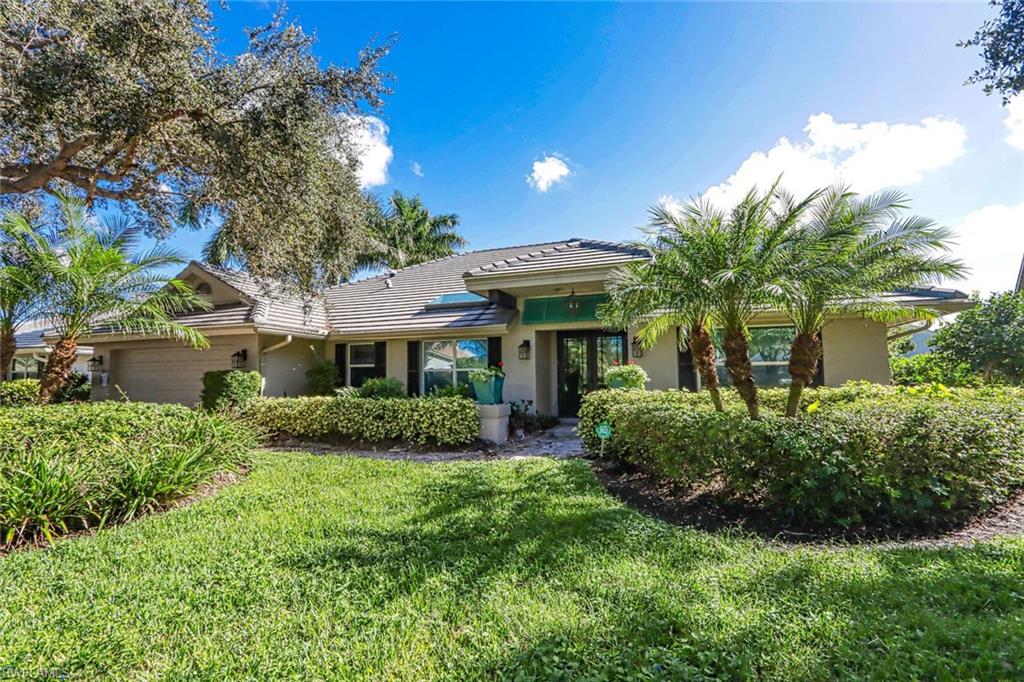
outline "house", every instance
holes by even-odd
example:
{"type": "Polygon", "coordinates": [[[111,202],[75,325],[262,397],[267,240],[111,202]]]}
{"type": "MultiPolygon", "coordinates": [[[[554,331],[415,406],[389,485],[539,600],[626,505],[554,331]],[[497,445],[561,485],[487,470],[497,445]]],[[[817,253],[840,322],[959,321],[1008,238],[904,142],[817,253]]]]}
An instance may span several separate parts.
{"type": "MultiPolygon", "coordinates": [[[[697,378],[688,352],[678,348],[677,335],[668,334],[646,351],[634,342],[633,330],[605,330],[595,317],[609,272],[623,264],[649,256],[636,246],[584,239],[467,252],[331,288],[313,302],[266,292],[244,273],[192,262],[179,276],[213,304],[213,309],[181,315],[178,319],[203,331],[210,338],[211,348],[197,352],[168,339],[123,337],[98,328],[88,338],[102,371],[94,373],[93,399],[116,398],[123,394],[136,401],[196,403],[204,371],[238,366],[261,371],[267,396],[299,395],[306,391],[305,369],[318,357],[337,363],[342,384],[357,386],[370,377],[390,376],[402,382],[411,396],[425,394],[437,387],[468,382],[469,370],[503,361],[506,372],[504,400],[533,400],[539,412],[569,417],[576,415],[583,394],[602,385],[604,371],[614,363],[634,360],[651,375],[650,389],[697,388],[697,378]]],[[[837,319],[824,327],[821,381],[829,386],[859,379],[888,383],[887,325],[859,318],[837,319]]],[[[752,360],[759,385],[786,384],[790,331],[783,316],[766,311],[751,329],[752,360]]],[[[949,313],[964,308],[967,296],[957,291],[931,288],[894,292],[891,299],[909,307],[927,306],[949,313]]]]}
{"type": "MultiPolygon", "coordinates": [[[[14,335],[16,350],[11,366],[5,379],[37,379],[41,376],[50,351],[50,345],[44,338],[48,331],[41,323],[28,323],[21,328],[24,330],[14,335]]],[[[73,367],[75,371],[88,374],[88,362],[92,356],[92,349],[87,346],[79,346],[77,359],[73,367]]]]}

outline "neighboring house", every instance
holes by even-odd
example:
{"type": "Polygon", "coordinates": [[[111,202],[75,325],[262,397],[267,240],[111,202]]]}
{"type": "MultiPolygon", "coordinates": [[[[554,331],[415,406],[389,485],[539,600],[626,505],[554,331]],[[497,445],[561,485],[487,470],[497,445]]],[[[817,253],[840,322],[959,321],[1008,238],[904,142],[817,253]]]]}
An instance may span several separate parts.
{"type": "MultiPolygon", "coordinates": [[[[50,351],[50,346],[44,339],[47,330],[40,327],[32,329],[30,324],[28,330],[20,332],[14,335],[17,348],[7,379],[40,378],[50,351]]],[[[78,351],[78,356],[73,368],[77,372],[88,373],[88,362],[92,356],[92,348],[79,346],[78,351]]]]}
{"type": "Polygon", "coordinates": [[[1024,257],[1022,257],[1022,261],[1018,273],[1018,275],[1014,291],[1017,292],[1021,292],[1024,288],[1024,257]]]}
{"type": "MultiPolygon", "coordinates": [[[[314,303],[265,293],[246,274],[191,262],[180,277],[214,304],[215,308],[178,317],[210,337],[211,349],[196,352],[169,340],[115,336],[96,329],[89,339],[103,370],[94,374],[93,398],[115,398],[123,393],[133,400],[194,403],[198,398],[203,371],[230,368],[233,362],[264,374],[266,396],[296,395],[305,392],[305,370],[316,356],[336,362],[344,385],[359,385],[369,377],[390,376],[402,382],[411,396],[454,383],[467,383],[470,368],[505,363],[505,400],[531,399],[540,413],[575,416],[583,394],[602,385],[604,371],[615,362],[637,361],[651,376],[650,389],[697,388],[697,378],[688,352],[679,350],[677,334],[666,335],[653,347],[641,352],[630,330],[605,330],[595,317],[609,272],[622,264],[647,257],[647,252],[634,246],[575,238],[567,241],[468,252],[331,288],[314,303]]],[[[832,386],[855,378],[888,383],[887,328],[882,323],[852,318],[833,321],[823,331],[824,358],[820,380],[832,386]]],[[[766,312],[752,328],[752,361],[760,385],[786,384],[790,335],[783,316],[766,312]]],[[[927,305],[949,313],[964,308],[967,296],[959,292],[932,288],[892,293],[892,299],[909,307],[927,305]]]]}

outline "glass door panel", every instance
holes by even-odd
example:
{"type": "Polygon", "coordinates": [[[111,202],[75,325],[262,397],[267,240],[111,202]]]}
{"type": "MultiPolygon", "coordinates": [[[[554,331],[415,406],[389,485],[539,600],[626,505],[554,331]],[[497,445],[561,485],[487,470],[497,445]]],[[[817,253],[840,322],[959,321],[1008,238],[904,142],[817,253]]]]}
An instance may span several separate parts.
{"type": "Polygon", "coordinates": [[[607,369],[617,364],[625,363],[624,348],[624,337],[618,334],[612,335],[603,334],[596,337],[595,341],[596,351],[596,364],[595,389],[606,388],[604,377],[607,369]]]}
{"type": "Polygon", "coordinates": [[[559,339],[559,369],[558,373],[559,391],[559,411],[562,416],[574,416],[578,413],[582,397],[589,387],[589,380],[591,373],[591,366],[587,338],[583,336],[566,336],[559,339]]]}

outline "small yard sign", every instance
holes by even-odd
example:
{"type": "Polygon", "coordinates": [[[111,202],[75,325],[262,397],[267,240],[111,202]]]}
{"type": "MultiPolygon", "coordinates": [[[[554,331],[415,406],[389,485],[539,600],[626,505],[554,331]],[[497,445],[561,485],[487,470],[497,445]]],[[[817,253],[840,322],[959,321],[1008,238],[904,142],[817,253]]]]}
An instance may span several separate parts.
{"type": "Polygon", "coordinates": [[[613,434],[612,425],[606,421],[601,421],[595,428],[595,433],[599,439],[604,440],[610,439],[613,434]]]}

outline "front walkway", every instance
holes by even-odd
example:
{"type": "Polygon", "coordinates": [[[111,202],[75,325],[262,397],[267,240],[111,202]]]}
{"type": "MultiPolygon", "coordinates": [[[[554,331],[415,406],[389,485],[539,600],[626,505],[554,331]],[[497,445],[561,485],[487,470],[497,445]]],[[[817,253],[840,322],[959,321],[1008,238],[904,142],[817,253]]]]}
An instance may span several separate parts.
{"type": "Polygon", "coordinates": [[[511,441],[499,446],[491,446],[468,450],[438,451],[411,451],[402,447],[396,447],[389,450],[370,450],[312,442],[292,441],[287,444],[268,448],[273,451],[298,451],[319,454],[343,454],[385,460],[402,460],[428,463],[458,461],[482,461],[498,459],[518,459],[532,457],[547,457],[557,459],[565,459],[584,456],[585,452],[579,438],[575,432],[576,420],[563,419],[559,424],[545,431],[530,435],[520,441],[511,441]]]}

